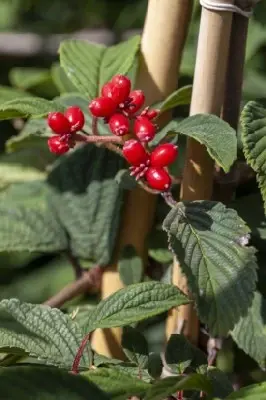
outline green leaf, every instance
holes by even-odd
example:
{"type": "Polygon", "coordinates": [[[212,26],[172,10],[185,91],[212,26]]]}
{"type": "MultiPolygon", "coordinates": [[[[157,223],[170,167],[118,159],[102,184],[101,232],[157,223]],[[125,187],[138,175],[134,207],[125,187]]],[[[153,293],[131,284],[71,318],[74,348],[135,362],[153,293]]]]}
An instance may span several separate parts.
{"type": "Polygon", "coordinates": [[[141,257],[137,253],[135,248],[131,245],[125,245],[121,251],[118,262],[118,270],[120,278],[125,285],[129,285],[141,282],[143,275],[143,265],[141,257]]]}
{"type": "Polygon", "coordinates": [[[159,107],[156,104],[156,108],[158,107],[161,113],[174,108],[178,106],[190,104],[192,92],[192,85],[188,85],[178,89],[172,93],[161,103],[160,103],[159,107]]]}
{"type": "Polygon", "coordinates": [[[102,300],[90,315],[87,330],[92,331],[98,328],[105,328],[128,325],[159,314],[164,312],[172,308],[189,302],[185,295],[175,286],[152,281],[131,285],[116,292],[104,300],[102,300]]]}
{"type": "Polygon", "coordinates": [[[104,265],[110,261],[112,254],[120,219],[120,213],[122,198],[122,192],[114,181],[114,177],[118,170],[122,167],[124,162],[122,158],[114,153],[104,148],[99,148],[92,144],[88,144],[75,150],[64,157],[60,158],[48,177],[48,183],[51,189],[52,194],[49,199],[52,209],[54,209],[59,217],[61,223],[67,231],[70,242],[70,247],[73,255],[85,259],[104,265]]]}
{"type": "Polygon", "coordinates": [[[232,400],[230,399],[239,400],[266,400],[266,383],[262,381],[262,383],[255,384],[245,387],[242,388],[238,391],[233,393],[228,396],[227,396],[225,400],[232,400]]]}
{"type": "Polygon", "coordinates": [[[104,366],[114,365],[121,364],[122,362],[121,360],[110,358],[105,356],[101,354],[99,354],[95,352],[93,352],[93,364],[95,367],[104,366]]]}
{"type": "Polygon", "coordinates": [[[77,89],[74,85],[68,78],[62,67],[61,67],[59,63],[58,64],[54,64],[51,69],[51,73],[53,81],[59,92],[60,93],[64,93],[75,92],[78,90],[77,89]]]}
{"type": "Polygon", "coordinates": [[[150,353],[148,359],[148,371],[149,375],[155,379],[157,379],[161,376],[163,368],[163,363],[161,357],[161,355],[157,353],[150,353]]]}
{"type": "Polygon", "coordinates": [[[182,375],[189,366],[195,369],[207,364],[207,359],[204,353],[196,347],[191,344],[183,335],[179,334],[172,334],[167,344],[165,354],[165,360],[168,365],[174,372],[182,375]]]}
{"type": "Polygon", "coordinates": [[[227,208],[221,203],[209,201],[182,202],[171,210],[163,223],[163,227],[168,233],[170,246],[178,258],[182,271],[186,275],[190,289],[194,295],[201,321],[207,324],[212,335],[225,336],[239,320],[241,316],[245,315],[252,302],[256,285],[256,260],[254,247],[246,247],[249,237],[249,230],[245,223],[234,210],[227,208]]]}
{"type": "Polygon", "coordinates": [[[214,115],[202,114],[198,114],[189,117],[180,122],[175,129],[175,132],[185,135],[194,139],[205,146],[209,154],[215,161],[226,172],[228,172],[233,163],[236,159],[237,155],[237,143],[236,132],[231,128],[229,124],[214,115]]]}
{"type": "Polygon", "coordinates": [[[224,398],[234,391],[232,384],[229,379],[228,375],[220,370],[214,367],[209,367],[208,370],[207,375],[208,377],[211,381],[213,389],[213,396],[215,397],[219,397],[224,398]]]}
{"type": "Polygon", "coordinates": [[[169,377],[159,380],[153,384],[151,388],[147,392],[143,400],[162,400],[176,392],[182,390],[189,390],[202,391],[209,394],[212,392],[212,386],[210,380],[206,376],[198,374],[191,374],[184,378],[182,377],[169,377]]]}
{"type": "MultiPolygon", "coordinates": [[[[23,350],[32,357],[37,358],[44,363],[55,365],[70,369],[74,359],[84,335],[84,334],[77,324],[67,315],[57,309],[42,305],[36,305],[28,303],[22,303],[17,299],[5,299],[0,302],[0,348],[9,348],[11,354],[13,347],[18,348],[23,350]]],[[[87,367],[91,362],[91,353],[89,345],[83,354],[80,367],[87,367]]]]}
{"type": "Polygon", "coordinates": [[[31,399],[38,400],[88,400],[88,398],[92,400],[110,400],[110,397],[104,393],[92,383],[78,375],[69,374],[68,372],[51,367],[43,367],[22,366],[18,367],[4,368],[0,370],[0,375],[1,395],[3,399],[8,400],[27,400],[31,399]]]}
{"type": "Polygon", "coordinates": [[[118,73],[123,74],[127,74],[136,61],[136,56],[139,50],[140,40],[140,36],[135,36],[128,40],[117,45],[106,48],[106,47],[79,40],[69,40],[65,41],[61,44],[59,49],[60,57],[60,63],[70,81],[76,86],[79,91],[89,97],[90,100],[96,97],[100,92],[102,85],[112,78],[112,76],[118,73]]]}
{"type": "Polygon", "coordinates": [[[24,251],[53,252],[67,249],[67,238],[63,229],[53,211],[47,207],[37,208],[39,207],[29,207],[23,204],[10,203],[3,199],[0,203],[0,251],[24,251]]]}
{"type": "Polygon", "coordinates": [[[140,370],[147,368],[149,350],[148,349],[148,344],[146,339],[142,333],[136,329],[131,327],[125,327],[123,330],[122,340],[121,344],[124,352],[130,361],[137,365],[140,370]]]}
{"type": "Polygon", "coordinates": [[[49,101],[41,98],[35,97],[24,97],[13,100],[9,101],[0,105],[0,120],[11,119],[19,117],[25,117],[25,118],[30,116],[36,118],[40,118],[46,116],[49,112],[58,111],[64,111],[60,104],[55,101],[49,101]]]}
{"type": "Polygon", "coordinates": [[[0,104],[2,104],[9,101],[14,100],[18,98],[23,98],[26,96],[32,96],[28,93],[25,93],[24,91],[12,88],[12,87],[0,85],[0,104]]]}
{"type": "Polygon", "coordinates": [[[150,387],[151,385],[139,379],[131,377],[131,376],[116,369],[110,368],[99,368],[94,371],[89,371],[81,374],[85,377],[90,381],[97,385],[101,389],[107,393],[113,400],[124,400],[133,396],[142,397],[150,387]]]}
{"type": "Polygon", "coordinates": [[[242,112],[241,116],[242,132],[243,150],[248,164],[253,168],[256,173],[257,179],[264,203],[265,214],[266,212],[266,108],[256,102],[252,101],[247,103],[242,112]]]}
{"type": "Polygon", "coordinates": [[[131,177],[130,173],[128,169],[123,169],[118,172],[115,177],[115,180],[122,189],[127,190],[132,190],[138,186],[136,179],[132,176],[131,177]]]}
{"type": "MultiPolygon", "coordinates": [[[[121,362],[121,363],[113,365],[112,369],[113,368],[124,373],[129,375],[133,378],[135,379],[139,379],[140,374],[140,370],[139,367],[136,366],[136,364],[128,362],[121,362]]],[[[147,369],[142,369],[141,372],[141,377],[142,381],[150,383],[151,379],[150,375],[148,373],[147,369]]]]}
{"type": "Polygon", "coordinates": [[[18,88],[22,89],[27,90],[40,84],[44,83],[50,79],[50,73],[49,69],[42,68],[16,67],[10,70],[9,75],[9,79],[12,85],[18,88]]]}
{"type": "Polygon", "coordinates": [[[252,305],[249,309],[247,315],[241,318],[232,331],[231,335],[239,347],[255,360],[257,361],[262,368],[266,368],[266,328],[265,324],[266,312],[266,303],[259,292],[256,292],[253,301],[252,305]]]}
{"type": "Polygon", "coordinates": [[[165,234],[165,232],[160,229],[155,229],[151,232],[148,243],[149,247],[148,253],[150,257],[160,263],[168,263],[172,262],[173,258],[172,252],[169,250],[168,246],[167,237],[165,234]]]}

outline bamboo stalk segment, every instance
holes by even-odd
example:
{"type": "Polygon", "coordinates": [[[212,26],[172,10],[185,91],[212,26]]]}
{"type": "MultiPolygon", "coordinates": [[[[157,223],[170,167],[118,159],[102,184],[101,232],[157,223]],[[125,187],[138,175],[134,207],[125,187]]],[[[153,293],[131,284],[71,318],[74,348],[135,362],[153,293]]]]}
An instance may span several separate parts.
{"type": "MultiPolygon", "coordinates": [[[[190,115],[202,113],[211,113],[219,116],[223,102],[230,38],[232,17],[232,13],[223,11],[211,11],[204,8],[202,10],[198,43],[192,98],[190,111],[190,115]]],[[[188,201],[210,199],[212,195],[213,177],[213,163],[204,147],[192,139],[188,139],[186,157],[181,194],[181,200],[188,201]]],[[[195,311],[192,305],[186,305],[178,308],[170,313],[167,323],[167,338],[173,333],[180,331],[181,327],[184,334],[192,343],[197,344],[199,331],[199,322],[195,311]]],[[[173,271],[173,283],[186,293],[189,294],[186,279],[182,273],[177,261],[175,259],[173,271]]],[[[234,1],[227,0],[222,3],[234,4],[234,1]]]]}
{"type": "MultiPolygon", "coordinates": [[[[162,99],[173,91],[176,87],[180,62],[192,10],[193,0],[167,0],[167,2],[159,0],[149,0],[141,46],[142,54],[141,67],[138,75],[137,86],[145,91],[147,105],[162,99]]],[[[156,196],[149,194],[138,187],[136,190],[129,192],[125,205],[114,263],[105,270],[102,281],[102,299],[123,287],[117,271],[117,259],[120,251],[126,243],[133,245],[145,263],[147,259],[146,239],[152,225],[156,202],[156,196]]],[[[123,354],[120,346],[122,330],[118,328],[113,329],[96,330],[92,339],[93,348],[98,352],[107,356],[123,358],[123,354]]]]}

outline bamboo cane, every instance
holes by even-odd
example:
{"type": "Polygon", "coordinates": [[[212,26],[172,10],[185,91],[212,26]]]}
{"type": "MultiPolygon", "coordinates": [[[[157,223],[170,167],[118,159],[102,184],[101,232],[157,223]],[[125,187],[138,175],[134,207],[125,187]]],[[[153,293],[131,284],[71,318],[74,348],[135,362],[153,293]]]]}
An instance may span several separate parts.
{"type": "MultiPolygon", "coordinates": [[[[199,36],[192,97],[190,115],[201,113],[209,113],[220,115],[224,95],[225,79],[229,48],[232,17],[232,13],[223,11],[212,11],[202,8],[199,36]]],[[[181,200],[186,200],[190,201],[197,200],[210,199],[212,195],[213,177],[213,163],[208,154],[205,147],[201,145],[193,139],[188,139],[186,157],[181,194],[181,200]]],[[[197,344],[198,340],[199,326],[198,318],[193,305],[186,305],[178,308],[178,310],[173,310],[169,316],[166,329],[168,338],[174,332],[178,332],[182,329],[183,334],[193,343],[197,344]]],[[[187,282],[176,260],[175,259],[173,271],[173,283],[185,292],[189,294],[187,282]]],[[[227,0],[222,3],[234,4],[233,0],[227,0]]]]}
{"type": "MultiPolygon", "coordinates": [[[[238,125],[242,92],[243,74],[244,70],[245,54],[249,19],[248,18],[234,13],[232,24],[232,28],[230,42],[230,47],[226,81],[225,94],[222,113],[221,117],[235,129],[237,129],[238,125]]],[[[235,164],[227,175],[219,168],[216,181],[217,182],[214,186],[214,199],[227,204],[232,200],[237,182],[237,165],[235,164]]]]}
{"type": "MultiPolygon", "coordinates": [[[[165,1],[157,0],[149,0],[141,45],[142,55],[141,65],[137,81],[137,87],[144,90],[148,105],[160,100],[175,90],[177,82],[177,75],[192,10],[193,0],[169,0],[165,1]]],[[[125,244],[132,244],[143,259],[145,265],[147,258],[146,238],[151,228],[156,204],[156,197],[149,194],[139,188],[129,193],[126,203],[114,263],[104,270],[102,285],[102,298],[105,298],[122,287],[117,270],[117,256],[125,244]]],[[[118,328],[113,329],[98,330],[94,333],[92,341],[93,348],[100,353],[108,356],[124,358],[120,347],[122,330],[118,328]]]]}

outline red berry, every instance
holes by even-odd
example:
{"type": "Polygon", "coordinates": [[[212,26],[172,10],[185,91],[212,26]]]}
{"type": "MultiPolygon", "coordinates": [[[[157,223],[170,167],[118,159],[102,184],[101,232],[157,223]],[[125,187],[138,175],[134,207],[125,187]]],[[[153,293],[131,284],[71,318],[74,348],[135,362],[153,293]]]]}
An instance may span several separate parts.
{"type": "Polygon", "coordinates": [[[170,143],[166,143],[160,145],[155,148],[151,154],[151,166],[156,167],[163,167],[167,166],[175,161],[175,160],[178,155],[178,147],[175,145],[170,143]]]}
{"type": "Polygon", "coordinates": [[[92,115],[96,117],[109,117],[115,112],[116,108],[116,103],[111,99],[107,97],[98,97],[91,101],[89,108],[92,115]]]}
{"type": "Polygon", "coordinates": [[[57,154],[62,154],[66,153],[69,149],[70,147],[68,143],[60,140],[60,137],[56,136],[51,136],[48,140],[48,146],[51,152],[57,154]]]}
{"type": "Polygon", "coordinates": [[[138,111],[143,105],[145,101],[145,96],[142,90],[135,90],[131,92],[130,91],[129,97],[131,101],[126,111],[133,114],[134,113],[138,111]]]}
{"type": "Polygon", "coordinates": [[[70,123],[63,113],[59,112],[52,112],[48,114],[48,119],[47,119],[49,127],[53,130],[53,132],[59,135],[64,135],[70,133],[71,129],[71,127],[70,123]]]}
{"type": "Polygon", "coordinates": [[[115,114],[111,116],[109,120],[109,127],[112,133],[117,136],[122,136],[126,135],[129,131],[129,121],[127,117],[121,114],[115,114]]]}
{"type": "Polygon", "coordinates": [[[135,120],[134,127],[134,131],[136,135],[141,142],[147,142],[151,141],[154,137],[156,133],[156,126],[146,117],[139,117],[135,120]]]}
{"type": "Polygon", "coordinates": [[[85,119],[84,114],[80,108],[76,106],[72,106],[68,108],[65,113],[65,116],[68,120],[71,126],[71,132],[76,132],[82,129],[85,123],[85,119]]]}
{"type": "Polygon", "coordinates": [[[119,85],[119,81],[116,85],[114,82],[109,82],[104,85],[101,92],[102,96],[105,97],[111,98],[116,104],[117,105],[124,102],[128,97],[130,90],[130,80],[129,83],[129,87],[127,83],[124,85],[119,85]]]}
{"type": "Polygon", "coordinates": [[[125,142],[123,148],[123,154],[128,163],[134,166],[139,166],[142,164],[146,164],[149,160],[149,155],[144,148],[141,143],[136,140],[132,139],[125,142]]]}
{"type": "Polygon", "coordinates": [[[153,109],[152,110],[148,110],[145,116],[149,119],[152,120],[154,119],[159,115],[160,111],[161,110],[157,110],[153,109]]]}
{"type": "Polygon", "coordinates": [[[124,97],[123,101],[128,97],[131,89],[131,82],[129,78],[124,75],[118,74],[113,77],[111,81],[116,87],[120,89],[121,93],[123,93],[124,97]]]}
{"type": "Polygon", "coordinates": [[[161,168],[157,168],[151,167],[152,168],[148,168],[147,173],[146,171],[145,177],[150,187],[156,190],[161,191],[167,191],[170,187],[171,183],[171,179],[167,171],[161,168]]]}

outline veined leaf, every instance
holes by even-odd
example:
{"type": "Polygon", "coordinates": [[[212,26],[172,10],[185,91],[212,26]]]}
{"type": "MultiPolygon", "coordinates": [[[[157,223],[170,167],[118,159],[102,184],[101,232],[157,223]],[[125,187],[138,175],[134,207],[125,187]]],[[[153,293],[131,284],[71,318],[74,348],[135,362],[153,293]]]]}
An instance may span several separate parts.
{"type": "Polygon", "coordinates": [[[19,117],[25,117],[25,118],[30,116],[36,118],[40,118],[46,116],[49,112],[58,111],[64,111],[60,104],[55,101],[49,101],[41,98],[35,97],[24,97],[9,101],[0,105],[0,120],[11,119],[19,117]]]}
{"type": "Polygon", "coordinates": [[[129,398],[133,396],[142,397],[151,386],[150,384],[143,381],[137,378],[133,378],[133,377],[116,369],[110,368],[99,368],[94,371],[89,371],[81,374],[85,377],[90,381],[97,385],[101,389],[105,391],[113,400],[123,400],[129,398]]]}
{"type": "Polygon", "coordinates": [[[212,386],[210,380],[206,376],[198,374],[191,374],[184,378],[182,377],[169,377],[159,380],[153,384],[151,388],[147,392],[143,400],[162,400],[176,392],[182,390],[189,390],[202,391],[209,394],[212,392],[212,386]]]}
{"type": "Polygon", "coordinates": [[[208,377],[211,381],[213,389],[213,396],[216,397],[220,397],[224,399],[226,395],[227,396],[234,391],[232,384],[228,376],[225,372],[223,372],[217,368],[213,367],[208,367],[207,375],[208,377]]]}
{"type": "Polygon", "coordinates": [[[44,367],[20,366],[20,367],[1,368],[0,375],[1,395],[3,399],[8,400],[27,400],[31,399],[40,400],[88,400],[88,398],[92,400],[110,400],[111,398],[103,392],[92,383],[78,375],[72,375],[65,371],[50,367],[44,367]]]}
{"type": "Polygon", "coordinates": [[[185,105],[189,105],[191,100],[192,90],[192,85],[188,85],[178,89],[172,93],[162,102],[158,104],[156,104],[152,107],[159,108],[161,113],[174,108],[178,106],[185,105]]]}
{"type": "MultiPolygon", "coordinates": [[[[23,350],[32,357],[35,357],[45,363],[55,365],[69,369],[72,365],[73,361],[81,343],[84,333],[72,319],[58,309],[42,305],[36,305],[28,303],[22,303],[17,299],[5,299],[0,302],[0,350],[9,348],[9,352],[12,353],[12,348],[18,348],[23,350]]],[[[80,367],[86,367],[90,366],[92,354],[88,345],[81,359],[80,367]]]]}
{"type": "Polygon", "coordinates": [[[77,91],[77,89],[71,81],[69,80],[60,64],[54,64],[51,69],[52,78],[55,85],[60,93],[64,93],[75,92],[77,91]]]}
{"type": "Polygon", "coordinates": [[[60,63],[70,81],[76,86],[79,91],[89,97],[90,101],[98,95],[103,84],[112,78],[116,73],[127,74],[136,61],[136,55],[139,49],[140,37],[136,36],[128,40],[117,45],[106,48],[106,47],[79,40],[67,40],[62,43],[59,50],[60,56],[60,63]]]}
{"type": "Polygon", "coordinates": [[[0,85],[0,104],[19,98],[23,98],[26,96],[32,96],[28,93],[25,93],[24,91],[16,89],[13,88],[8,86],[4,86],[0,85]]]}
{"type": "Polygon", "coordinates": [[[265,369],[266,363],[266,303],[259,292],[256,292],[253,301],[252,305],[248,311],[247,315],[241,318],[232,331],[231,335],[239,347],[255,360],[256,360],[261,367],[265,369]]]}
{"type": "Polygon", "coordinates": [[[241,316],[246,314],[252,302],[256,285],[256,261],[254,248],[246,246],[249,235],[249,230],[245,223],[234,210],[227,208],[221,203],[209,201],[182,202],[171,210],[163,223],[163,228],[168,232],[170,245],[178,260],[183,272],[187,278],[190,289],[194,295],[201,320],[207,324],[212,334],[222,336],[227,334],[239,320],[241,316]]]}
{"type": "Polygon", "coordinates": [[[255,384],[245,387],[241,388],[240,390],[230,394],[231,395],[227,396],[225,400],[253,400],[266,400],[266,383],[262,381],[262,383],[255,384]]]}
{"type": "Polygon", "coordinates": [[[159,314],[179,305],[188,303],[189,301],[185,295],[175,286],[152,281],[132,285],[118,291],[101,301],[90,315],[87,330],[91,331],[97,328],[105,328],[128,325],[159,314]]]}
{"type": "Polygon", "coordinates": [[[124,352],[130,361],[137,365],[139,367],[140,371],[146,368],[148,363],[148,356],[149,352],[148,347],[148,343],[146,339],[142,333],[136,329],[129,326],[123,329],[122,342],[121,344],[124,352]]]}
{"type": "Polygon", "coordinates": [[[242,133],[243,148],[246,159],[248,163],[255,171],[263,199],[265,212],[266,214],[266,109],[260,104],[254,101],[252,101],[247,103],[243,110],[241,115],[242,133]]]}
{"type": "Polygon", "coordinates": [[[202,114],[198,114],[189,117],[180,122],[174,130],[177,133],[185,135],[194,139],[205,146],[209,154],[215,161],[218,165],[222,167],[225,172],[228,172],[233,163],[236,159],[237,155],[237,143],[236,132],[231,128],[229,124],[214,115],[202,114]]]}
{"type": "Polygon", "coordinates": [[[120,212],[123,194],[114,180],[114,176],[124,163],[124,159],[104,148],[99,148],[92,144],[88,144],[78,149],[64,157],[60,158],[48,177],[48,183],[51,189],[52,194],[49,199],[50,207],[55,210],[68,234],[73,255],[85,259],[104,265],[110,261],[115,241],[120,219],[120,212]]]}

